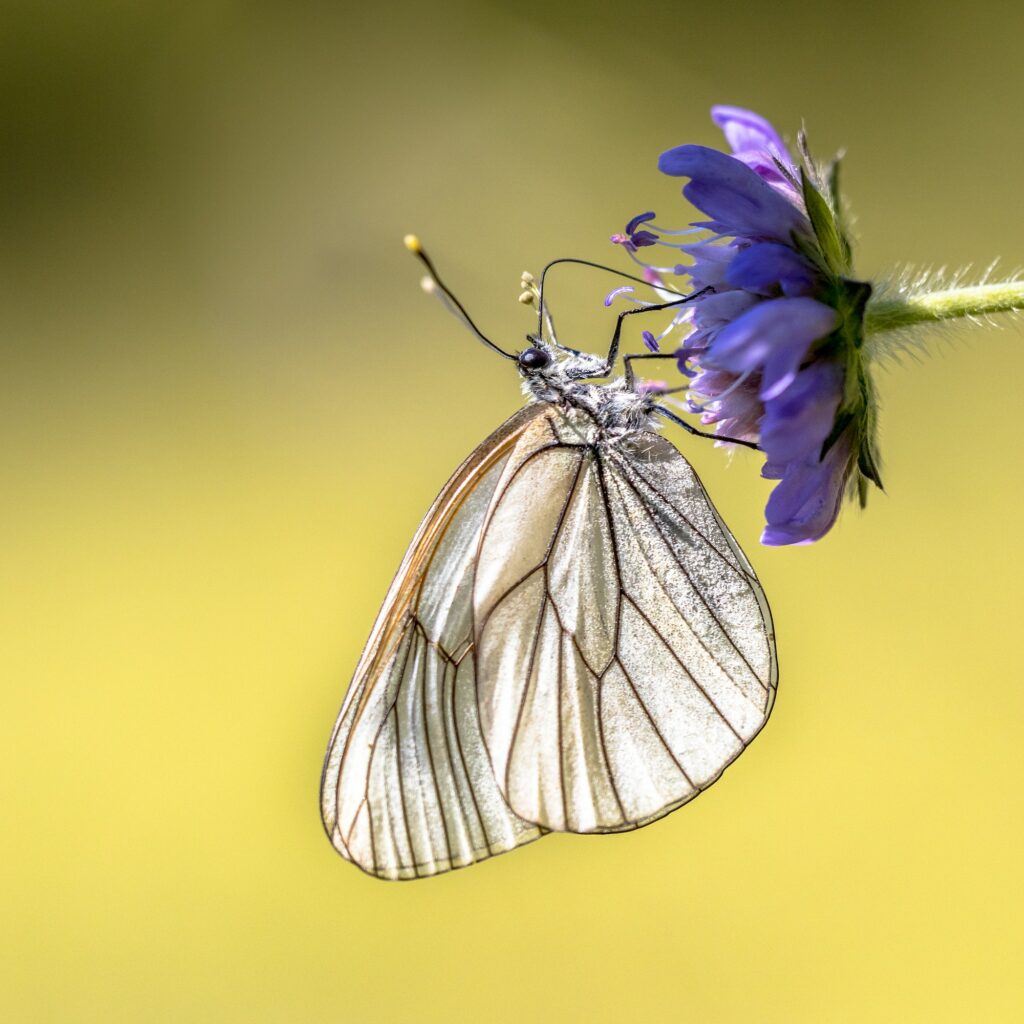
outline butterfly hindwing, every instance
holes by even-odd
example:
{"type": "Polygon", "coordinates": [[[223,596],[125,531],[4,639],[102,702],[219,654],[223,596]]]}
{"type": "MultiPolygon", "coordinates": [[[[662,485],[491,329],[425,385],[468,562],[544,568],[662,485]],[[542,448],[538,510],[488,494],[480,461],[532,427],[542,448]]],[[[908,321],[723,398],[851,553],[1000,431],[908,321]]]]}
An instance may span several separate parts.
{"type": "Polygon", "coordinates": [[[593,428],[579,412],[568,416],[552,408],[525,429],[502,472],[481,537],[474,594],[478,695],[483,735],[499,787],[516,814],[554,831],[607,832],[637,827],[666,814],[709,786],[757,734],[770,712],[776,685],[774,638],[767,604],[752,569],[719,519],[691,467],[666,440],[644,431],[619,444],[593,444],[593,428]]]}

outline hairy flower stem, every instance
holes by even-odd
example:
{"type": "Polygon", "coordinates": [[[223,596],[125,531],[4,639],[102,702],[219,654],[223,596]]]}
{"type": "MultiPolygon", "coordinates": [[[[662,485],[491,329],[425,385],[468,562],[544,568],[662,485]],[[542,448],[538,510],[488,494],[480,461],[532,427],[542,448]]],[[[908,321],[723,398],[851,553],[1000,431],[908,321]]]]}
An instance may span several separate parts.
{"type": "Polygon", "coordinates": [[[868,303],[865,313],[864,332],[870,335],[927,323],[980,316],[1009,311],[1024,310],[1024,281],[1007,281],[970,287],[952,288],[894,298],[883,298],[868,303]]]}

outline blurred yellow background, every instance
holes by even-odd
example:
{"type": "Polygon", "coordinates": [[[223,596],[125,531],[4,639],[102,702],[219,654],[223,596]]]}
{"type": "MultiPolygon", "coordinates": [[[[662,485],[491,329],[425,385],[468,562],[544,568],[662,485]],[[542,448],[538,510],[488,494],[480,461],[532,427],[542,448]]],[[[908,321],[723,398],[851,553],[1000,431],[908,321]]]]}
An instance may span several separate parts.
{"type": "MultiPolygon", "coordinates": [[[[653,827],[616,838],[555,837],[473,869],[408,886],[375,882],[339,859],[321,832],[317,793],[323,750],[352,669],[406,542],[449,471],[520,402],[515,375],[422,295],[401,235],[416,230],[486,329],[515,346],[530,321],[516,300],[520,272],[561,254],[615,260],[606,237],[643,208],[683,222],[677,182],[657,176],[657,153],[683,141],[722,145],[707,113],[714,101],[753,106],[792,136],[804,118],[819,155],[847,146],[845,185],[856,209],[860,274],[874,277],[895,264],[1021,263],[1021,7],[1008,3],[765,4],[401,3],[8,3],[0,13],[0,284],[3,648],[0,1018],[6,1021],[424,1021],[948,1022],[1024,1020],[1021,596],[1021,328],[960,330],[930,358],[881,375],[887,489],[818,546],[770,551],[756,544],[768,485],[752,455],[733,460],[670,428],[758,568],[775,612],[782,666],[779,702],[765,734],[707,796],[653,827]]],[[[573,342],[600,349],[611,326],[598,300],[611,283],[570,270],[551,296],[573,342]]]]}

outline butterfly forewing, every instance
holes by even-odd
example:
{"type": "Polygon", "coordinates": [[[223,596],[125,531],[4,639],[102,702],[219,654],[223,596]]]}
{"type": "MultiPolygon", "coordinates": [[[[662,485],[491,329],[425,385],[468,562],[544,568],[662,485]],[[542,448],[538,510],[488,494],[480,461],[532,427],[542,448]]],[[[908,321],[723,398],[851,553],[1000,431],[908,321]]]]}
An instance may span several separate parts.
{"type": "Polygon", "coordinates": [[[761,728],[770,711],[777,679],[770,613],[755,575],[712,507],[692,468],[666,440],[645,431],[617,444],[595,443],[593,426],[578,412],[564,414],[551,407],[524,429],[502,471],[480,541],[474,599],[477,687],[482,733],[501,792],[518,816],[553,830],[608,832],[636,827],[664,815],[711,784],[761,728]]]}
{"type": "Polygon", "coordinates": [[[472,454],[444,488],[413,540],[372,631],[331,738],[322,783],[322,815],[327,833],[340,853],[374,876],[393,879],[420,877],[463,866],[535,839],[543,830],[511,812],[493,776],[480,731],[474,676],[472,588],[480,529],[500,476],[519,435],[540,411],[535,405],[515,415],[472,454]]]}

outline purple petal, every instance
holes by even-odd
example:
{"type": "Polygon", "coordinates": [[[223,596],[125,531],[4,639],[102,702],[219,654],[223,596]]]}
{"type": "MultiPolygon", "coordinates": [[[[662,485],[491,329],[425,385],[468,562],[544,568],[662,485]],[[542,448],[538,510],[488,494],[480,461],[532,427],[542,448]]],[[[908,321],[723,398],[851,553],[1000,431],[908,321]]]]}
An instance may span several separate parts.
{"type": "MultiPolygon", "coordinates": [[[[750,415],[721,419],[715,428],[716,435],[721,435],[715,445],[725,445],[729,443],[728,439],[740,439],[757,443],[760,405],[751,408],[750,415]]],[[[707,416],[704,421],[708,422],[707,416]]]]}
{"type": "Polygon", "coordinates": [[[832,429],[842,395],[844,374],[841,366],[833,360],[818,360],[799,372],[791,386],[780,396],[766,403],[765,413],[761,428],[761,445],[769,464],[783,465],[795,460],[819,456],[822,445],[832,429]]]}
{"type": "Polygon", "coordinates": [[[695,258],[693,264],[682,269],[691,277],[695,288],[715,287],[725,283],[728,266],[738,251],[735,246],[704,242],[682,246],[683,251],[695,258]]]}
{"type": "MultiPolygon", "coordinates": [[[[746,434],[756,433],[763,418],[764,409],[755,391],[742,387],[733,392],[721,401],[718,408],[705,414],[704,419],[706,423],[730,424],[739,432],[746,434]]],[[[720,426],[718,433],[730,433],[727,429],[720,426]]]]}
{"type": "Polygon", "coordinates": [[[736,374],[758,370],[762,373],[761,396],[766,401],[778,396],[790,385],[813,343],[832,332],[840,318],[834,309],[810,298],[798,297],[769,300],[759,303],[721,330],[712,343],[704,359],[706,365],[730,370],[736,374]]]}
{"type": "Polygon", "coordinates": [[[794,161],[783,141],[771,124],[759,115],[741,108],[726,106],[715,106],[711,112],[712,120],[721,128],[736,158],[744,163],[773,187],[780,188],[795,201],[796,196],[793,184],[779,168],[777,160],[796,176],[794,161]]]}
{"type": "Polygon", "coordinates": [[[713,400],[722,392],[735,383],[737,376],[729,371],[719,370],[704,370],[695,380],[692,386],[693,391],[703,396],[708,400],[713,400]]]}
{"type": "Polygon", "coordinates": [[[725,279],[730,286],[743,289],[767,296],[776,294],[780,290],[787,296],[805,296],[813,293],[818,283],[818,276],[813,267],[793,248],[778,243],[764,242],[744,248],[738,252],[727,268],[725,279]]]}
{"type": "Polygon", "coordinates": [[[851,465],[852,430],[847,430],[821,461],[815,456],[780,467],[766,464],[762,474],[770,478],[782,476],[769,498],[765,511],[767,524],[760,540],[767,545],[809,543],[819,539],[832,527],[839,512],[843,490],[851,465]]]}
{"type": "Polygon", "coordinates": [[[682,245],[681,250],[697,259],[728,265],[740,250],[735,244],[724,244],[707,241],[682,245]]]}
{"type": "Polygon", "coordinates": [[[691,177],[691,181],[683,188],[683,195],[694,205],[712,218],[710,226],[724,234],[789,241],[793,232],[806,233],[808,229],[806,219],[801,211],[738,159],[703,146],[684,145],[663,153],[659,160],[659,169],[667,175],[691,177]]]}
{"type": "Polygon", "coordinates": [[[738,155],[750,151],[772,151],[791,166],[793,161],[781,137],[768,121],[752,111],[737,107],[725,105],[716,105],[711,108],[711,120],[721,129],[734,153],[738,155]]]}
{"type": "Polygon", "coordinates": [[[717,328],[728,324],[738,318],[758,302],[757,297],[741,290],[733,290],[706,295],[693,304],[693,321],[701,329],[717,328]]]}
{"type": "Polygon", "coordinates": [[[717,424],[716,430],[719,435],[756,441],[759,422],[763,416],[764,408],[758,396],[756,387],[752,381],[745,381],[726,371],[712,370],[703,370],[691,384],[691,394],[703,399],[693,410],[702,413],[702,422],[708,425],[717,424]]]}

